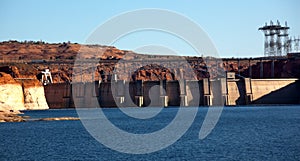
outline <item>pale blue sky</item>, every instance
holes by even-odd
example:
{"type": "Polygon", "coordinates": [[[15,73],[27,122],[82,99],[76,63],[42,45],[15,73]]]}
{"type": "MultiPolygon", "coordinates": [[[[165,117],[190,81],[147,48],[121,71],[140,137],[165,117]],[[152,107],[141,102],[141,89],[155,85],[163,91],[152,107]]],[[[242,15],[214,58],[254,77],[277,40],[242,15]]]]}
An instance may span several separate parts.
{"type": "MultiPolygon", "coordinates": [[[[150,1],[100,1],[48,0],[0,0],[0,41],[13,39],[20,40],[41,40],[49,42],[58,42],[69,41],[73,42],[84,43],[89,34],[95,30],[100,25],[104,23],[112,17],[128,11],[146,8],[157,8],[170,10],[181,14],[191,19],[202,27],[207,33],[214,43],[221,57],[252,57],[263,56],[263,35],[257,28],[272,20],[276,22],[277,18],[282,24],[286,20],[291,28],[290,35],[296,36],[300,35],[300,23],[299,19],[300,11],[300,1],[296,0],[251,0],[247,1],[229,0],[224,1],[222,0],[196,1],[198,0],[182,1],[177,0],[163,1],[156,0],[150,1]]],[[[140,32],[135,35],[130,35],[123,40],[114,44],[117,48],[132,50],[140,46],[148,44],[159,44],[164,45],[164,41],[169,41],[168,36],[163,38],[164,34],[146,33],[139,36],[140,32]],[[142,36],[144,41],[136,40],[142,36]],[[156,40],[152,37],[156,35],[156,40]]],[[[178,49],[173,49],[186,55],[193,55],[192,51],[183,45],[176,45],[177,39],[172,42],[170,48],[175,44],[178,49]]]]}

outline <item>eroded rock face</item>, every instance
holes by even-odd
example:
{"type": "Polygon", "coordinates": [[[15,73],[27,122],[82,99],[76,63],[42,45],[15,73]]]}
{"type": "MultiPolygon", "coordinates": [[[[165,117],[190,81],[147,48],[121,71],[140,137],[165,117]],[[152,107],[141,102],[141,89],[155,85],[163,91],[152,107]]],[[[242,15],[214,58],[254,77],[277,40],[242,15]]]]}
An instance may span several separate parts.
{"type": "Polygon", "coordinates": [[[14,79],[8,74],[0,72],[0,93],[1,91],[0,97],[0,101],[1,107],[0,105],[0,110],[4,110],[4,106],[5,108],[5,110],[25,110],[24,103],[24,99],[23,94],[22,85],[14,81],[14,79]],[[10,109],[7,109],[7,107],[10,107],[10,109]]]}
{"type": "Polygon", "coordinates": [[[24,103],[25,109],[30,110],[36,110],[49,109],[44,93],[44,89],[43,86],[34,86],[36,87],[32,87],[24,88],[24,103]]]}
{"type": "Polygon", "coordinates": [[[40,83],[38,80],[28,80],[23,82],[23,86],[24,102],[25,109],[30,110],[36,110],[49,109],[48,104],[47,104],[44,92],[44,88],[40,83]]]}
{"type": "Polygon", "coordinates": [[[20,84],[4,84],[0,85],[0,92],[1,90],[0,99],[0,103],[2,103],[5,105],[7,105],[13,108],[13,110],[25,110],[23,98],[23,94],[22,87],[20,84]]]}
{"type": "Polygon", "coordinates": [[[34,79],[30,80],[15,81],[12,77],[11,75],[4,73],[0,72],[0,111],[6,111],[13,110],[11,111],[26,110],[32,110],[49,109],[46,100],[43,87],[38,80],[34,79]]]}

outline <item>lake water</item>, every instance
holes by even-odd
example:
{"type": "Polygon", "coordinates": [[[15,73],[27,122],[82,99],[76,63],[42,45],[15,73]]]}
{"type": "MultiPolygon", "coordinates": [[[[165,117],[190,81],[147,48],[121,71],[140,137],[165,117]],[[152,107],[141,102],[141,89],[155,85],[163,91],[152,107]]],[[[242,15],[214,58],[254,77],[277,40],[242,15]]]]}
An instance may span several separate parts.
{"type": "MultiPolygon", "coordinates": [[[[159,151],[147,154],[131,154],[121,153],[110,149],[95,140],[86,130],[80,121],[35,121],[16,123],[0,123],[0,160],[300,160],[300,106],[259,106],[257,107],[232,107],[224,108],[221,116],[216,126],[208,136],[201,141],[198,136],[203,120],[208,108],[198,108],[198,112],[192,125],[184,135],[172,145],[159,151]]],[[[130,118],[117,109],[104,109],[105,114],[110,121],[120,128],[132,133],[147,133],[156,131],[167,126],[174,117],[178,111],[178,108],[167,108],[162,110],[160,114],[153,118],[146,120],[142,120],[130,118]]],[[[62,117],[66,116],[77,117],[76,110],[49,110],[45,111],[25,111],[25,115],[29,115],[32,118],[55,117],[62,117]]]]}

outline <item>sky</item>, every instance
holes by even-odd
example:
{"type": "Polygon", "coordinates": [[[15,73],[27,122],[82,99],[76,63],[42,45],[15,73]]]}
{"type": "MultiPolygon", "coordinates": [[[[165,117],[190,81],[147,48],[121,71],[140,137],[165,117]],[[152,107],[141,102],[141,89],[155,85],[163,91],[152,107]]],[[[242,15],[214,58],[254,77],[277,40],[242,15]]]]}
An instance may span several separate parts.
{"type": "MultiPolygon", "coordinates": [[[[42,40],[46,42],[64,42],[69,41],[79,43],[85,43],[89,37],[100,25],[104,24],[112,18],[123,13],[135,10],[150,8],[165,9],[183,15],[197,24],[205,31],[216,48],[220,57],[256,57],[263,56],[263,47],[264,37],[262,32],[257,29],[272,19],[275,23],[278,19],[283,25],[286,20],[290,28],[289,32],[291,36],[296,36],[300,35],[300,23],[299,19],[300,11],[300,0],[247,0],[243,1],[233,0],[211,0],[207,1],[193,0],[185,1],[181,0],[169,0],[161,1],[157,0],[147,1],[101,1],[49,0],[0,0],[0,41],[15,40],[21,41],[28,40],[42,40]]],[[[159,45],[174,51],[182,55],[200,55],[185,42],[167,33],[155,31],[143,31],[129,34],[124,36],[112,44],[101,44],[104,45],[113,45],[120,49],[131,50],[136,50],[148,45],[159,45]]]]}

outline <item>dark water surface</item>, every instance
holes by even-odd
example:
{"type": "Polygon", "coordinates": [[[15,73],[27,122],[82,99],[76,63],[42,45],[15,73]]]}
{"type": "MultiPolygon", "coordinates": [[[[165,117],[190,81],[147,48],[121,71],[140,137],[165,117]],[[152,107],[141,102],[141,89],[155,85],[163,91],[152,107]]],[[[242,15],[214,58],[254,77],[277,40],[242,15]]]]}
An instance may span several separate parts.
{"type": "MultiPolygon", "coordinates": [[[[148,154],[138,154],[140,155],[120,153],[110,149],[95,140],[85,129],[80,121],[36,121],[17,123],[0,123],[0,160],[300,160],[300,106],[273,106],[262,107],[244,107],[224,108],[219,121],[211,133],[204,140],[199,140],[198,136],[207,108],[199,108],[196,118],[188,131],[174,144],[162,150],[148,154]]],[[[160,114],[153,118],[146,120],[142,120],[129,118],[117,109],[104,109],[106,116],[118,127],[129,132],[136,133],[146,133],[153,132],[162,128],[172,121],[178,110],[177,108],[169,108],[163,109],[160,114]]],[[[24,113],[32,118],[55,117],[62,117],[66,116],[77,117],[76,110],[49,110],[45,111],[27,111],[24,113]]]]}

